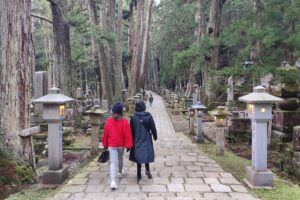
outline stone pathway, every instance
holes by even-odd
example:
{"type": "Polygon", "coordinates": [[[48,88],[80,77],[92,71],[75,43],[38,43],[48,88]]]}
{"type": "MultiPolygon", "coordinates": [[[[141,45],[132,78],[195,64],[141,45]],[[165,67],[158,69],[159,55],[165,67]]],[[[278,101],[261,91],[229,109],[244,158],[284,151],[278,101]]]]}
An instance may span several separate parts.
{"type": "MultiPolygon", "coordinates": [[[[152,107],[147,106],[148,111],[152,113],[158,130],[158,140],[154,142],[156,158],[154,163],[150,164],[153,176],[153,180],[148,180],[144,174],[141,181],[137,184],[136,171],[136,165],[128,160],[128,153],[126,153],[125,164],[125,169],[127,176],[119,179],[118,189],[115,191],[111,191],[110,187],[109,168],[109,164],[100,164],[95,161],[91,162],[87,168],[72,179],[68,181],[54,197],[50,198],[52,200],[59,200],[63,199],[74,200],[142,200],[203,200],[201,199],[213,200],[217,199],[224,200],[228,199],[245,200],[256,199],[249,194],[246,188],[233,177],[231,173],[226,173],[216,162],[210,159],[193,144],[186,136],[180,133],[175,133],[174,129],[162,100],[159,96],[154,94],[154,101],[152,107]]],[[[146,169],[142,168],[143,172],[146,169]]]]}

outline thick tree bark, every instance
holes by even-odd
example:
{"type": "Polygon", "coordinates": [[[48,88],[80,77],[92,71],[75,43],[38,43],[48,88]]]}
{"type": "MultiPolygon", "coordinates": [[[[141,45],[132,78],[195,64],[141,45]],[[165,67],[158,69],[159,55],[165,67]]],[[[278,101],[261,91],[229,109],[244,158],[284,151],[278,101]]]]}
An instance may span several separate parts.
{"type": "Polygon", "coordinates": [[[198,44],[200,44],[202,39],[206,33],[206,24],[205,7],[205,0],[198,0],[198,8],[196,14],[196,21],[198,24],[196,31],[197,41],[198,44]]]}
{"type": "Polygon", "coordinates": [[[132,96],[137,92],[138,88],[138,81],[139,63],[140,56],[141,40],[141,27],[142,9],[143,9],[142,4],[142,0],[137,0],[137,8],[136,25],[135,34],[133,51],[132,64],[130,71],[130,76],[129,80],[128,93],[131,97],[132,96]]]}
{"type": "MultiPolygon", "coordinates": [[[[101,82],[102,94],[102,98],[108,100],[109,104],[112,104],[113,98],[113,92],[111,82],[110,69],[110,65],[111,61],[108,56],[108,52],[103,45],[104,41],[102,41],[98,43],[99,49],[99,58],[100,64],[101,82]]],[[[106,2],[105,0],[101,0],[100,3],[100,25],[102,29],[107,30],[108,24],[107,15],[106,2]]],[[[95,17],[97,16],[95,12],[95,17]]]]}
{"type": "Polygon", "coordinates": [[[131,3],[129,4],[129,8],[128,25],[129,25],[128,30],[128,50],[129,54],[128,65],[128,76],[130,79],[130,74],[132,66],[132,62],[133,50],[134,42],[133,38],[134,34],[133,19],[133,3],[131,3]]]}
{"type": "MultiPolygon", "coordinates": [[[[221,21],[222,11],[223,6],[226,0],[212,0],[210,8],[209,23],[208,22],[207,32],[208,36],[213,40],[217,39],[219,37],[221,21]]],[[[217,83],[218,81],[216,76],[208,73],[206,71],[207,75],[207,79],[205,91],[209,101],[212,101],[216,99],[218,94],[218,90],[212,86],[212,83],[217,83]]],[[[215,70],[219,68],[219,46],[217,46],[210,50],[208,58],[208,65],[209,69],[215,70]]]]}
{"type": "Polygon", "coordinates": [[[148,45],[149,41],[149,34],[151,26],[151,19],[153,0],[148,0],[147,11],[146,22],[145,27],[145,31],[143,44],[142,55],[141,67],[139,79],[140,79],[140,87],[144,89],[145,83],[145,73],[147,69],[146,70],[147,62],[148,45]]]}
{"type": "MultiPolygon", "coordinates": [[[[100,65],[99,66],[100,60],[100,51],[99,46],[96,41],[94,34],[91,38],[92,57],[94,67],[99,69],[99,70],[95,70],[100,72],[100,65]]],[[[89,13],[89,20],[90,24],[92,27],[98,25],[98,22],[96,8],[95,0],[87,0],[88,9],[89,13]]],[[[102,89],[100,85],[99,89],[97,86],[97,90],[98,98],[102,98],[102,89]]],[[[98,73],[97,76],[99,82],[101,83],[101,73],[98,73]]]]}
{"type": "MultiPolygon", "coordinates": [[[[118,80],[118,78],[121,80],[121,84],[116,86],[116,92],[118,92],[114,95],[118,94],[119,91],[121,95],[121,93],[120,90],[124,88],[125,88],[124,78],[123,74],[122,65],[122,61],[123,43],[123,0],[118,0],[118,8],[117,27],[117,31],[116,50],[116,56],[117,54],[116,63],[116,76],[118,80]]],[[[116,85],[120,83],[120,81],[116,81],[116,85]]]]}
{"type": "Polygon", "coordinates": [[[73,96],[72,87],[73,89],[73,83],[72,79],[74,76],[74,71],[72,68],[72,63],[70,43],[70,28],[68,23],[65,18],[64,13],[64,5],[62,0],[49,0],[51,7],[53,19],[54,46],[54,69],[55,73],[54,80],[55,85],[61,88],[66,95],[73,96]]]}
{"type": "Polygon", "coordinates": [[[13,155],[20,155],[21,152],[20,139],[18,135],[24,129],[30,127],[29,118],[30,112],[29,108],[30,102],[30,83],[31,57],[30,53],[31,33],[31,0],[25,0],[21,1],[17,0],[1,0],[0,5],[0,83],[0,139],[1,137],[6,141],[0,141],[0,149],[4,142],[8,151],[13,155]]]}

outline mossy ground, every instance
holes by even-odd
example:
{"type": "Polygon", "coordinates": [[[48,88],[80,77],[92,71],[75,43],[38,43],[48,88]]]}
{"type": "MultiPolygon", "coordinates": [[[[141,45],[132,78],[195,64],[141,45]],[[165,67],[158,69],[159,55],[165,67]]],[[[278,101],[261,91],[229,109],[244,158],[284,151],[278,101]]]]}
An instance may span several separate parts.
{"type": "Polygon", "coordinates": [[[3,199],[12,192],[18,191],[26,185],[34,183],[36,179],[35,175],[31,167],[20,161],[11,159],[6,153],[0,150],[0,170],[1,174],[0,179],[0,199],[3,199]]]}

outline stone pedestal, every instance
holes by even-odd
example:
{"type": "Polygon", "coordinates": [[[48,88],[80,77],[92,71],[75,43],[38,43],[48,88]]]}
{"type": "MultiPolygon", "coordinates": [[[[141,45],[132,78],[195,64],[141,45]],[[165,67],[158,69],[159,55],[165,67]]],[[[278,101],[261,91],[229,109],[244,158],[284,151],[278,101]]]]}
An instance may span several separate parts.
{"type": "Polygon", "coordinates": [[[202,125],[202,121],[203,113],[200,111],[198,111],[197,116],[197,134],[196,138],[197,142],[202,143],[204,142],[203,130],[202,125]]]}
{"type": "Polygon", "coordinates": [[[257,187],[272,187],[273,185],[273,180],[274,176],[272,172],[271,171],[267,169],[263,171],[257,171],[251,166],[247,166],[246,169],[246,178],[248,179],[244,181],[252,188],[257,187]]]}
{"type": "Polygon", "coordinates": [[[190,109],[189,118],[190,116],[189,121],[189,134],[194,135],[195,135],[194,125],[195,121],[195,116],[194,111],[191,111],[190,109]]]}
{"type": "Polygon", "coordinates": [[[48,125],[48,169],[51,170],[58,170],[62,169],[63,164],[62,149],[62,127],[61,122],[57,123],[54,122],[54,123],[49,122],[48,125]]]}
{"type": "Polygon", "coordinates": [[[217,127],[216,138],[216,155],[220,156],[224,155],[225,147],[225,127],[221,126],[219,126],[217,127]]]}
{"type": "Polygon", "coordinates": [[[61,184],[68,178],[69,174],[68,168],[67,166],[63,166],[63,168],[59,170],[51,171],[53,170],[48,170],[44,172],[41,178],[43,179],[41,180],[43,184],[49,184],[56,185],[61,184]]]}
{"type": "Polygon", "coordinates": [[[300,126],[295,126],[293,129],[293,150],[295,151],[299,151],[300,153],[300,126]]]}
{"type": "Polygon", "coordinates": [[[294,156],[293,161],[294,165],[295,175],[298,177],[300,177],[300,126],[295,126],[293,129],[293,144],[294,156]]]}
{"type": "Polygon", "coordinates": [[[102,114],[99,112],[97,112],[96,108],[93,107],[90,112],[90,122],[92,127],[91,142],[91,152],[90,150],[91,155],[96,155],[98,154],[98,150],[100,137],[99,133],[100,129],[100,125],[101,121],[103,118],[103,114],[102,114]]]}

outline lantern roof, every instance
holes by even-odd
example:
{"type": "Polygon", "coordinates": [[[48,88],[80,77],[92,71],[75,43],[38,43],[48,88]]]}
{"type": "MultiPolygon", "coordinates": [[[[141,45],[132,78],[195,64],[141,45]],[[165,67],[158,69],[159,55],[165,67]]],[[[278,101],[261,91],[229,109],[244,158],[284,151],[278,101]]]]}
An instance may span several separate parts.
{"type": "Polygon", "coordinates": [[[198,110],[203,110],[208,109],[200,102],[195,103],[197,104],[192,105],[192,108],[198,110]]]}
{"type": "Polygon", "coordinates": [[[227,115],[231,116],[231,113],[227,111],[225,106],[218,106],[217,109],[214,110],[209,112],[210,115],[217,116],[229,116],[227,115]]]}
{"type": "Polygon", "coordinates": [[[103,114],[108,113],[108,111],[100,108],[99,107],[95,107],[85,112],[85,114],[94,114],[99,115],[103,114]]]}
{"type": "Polygon", "coordinates": [[[284,100],[280,98],[269,94],[269,93],[266,92],[266,88],[261,86],[256,86],[258,87],[254,87],[253,92],[247,95],[240,97],[239,100],[240,101],[248,103],[270,103],[283,101],[284,100]]]}
{"type": "Polygon", "coordinates": [[[48,90],[48,94],[32,101],[35,103],[53,104],[61,104],[74,101],[75,100],[71,98],[62,94],[60,94],[60,89],[54,86],[48,90]]]}

